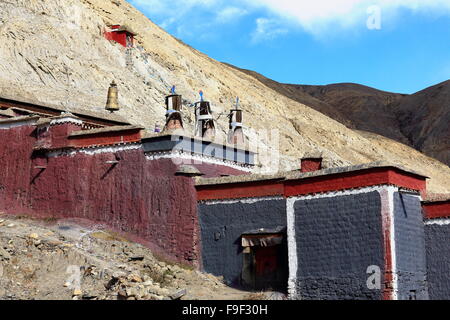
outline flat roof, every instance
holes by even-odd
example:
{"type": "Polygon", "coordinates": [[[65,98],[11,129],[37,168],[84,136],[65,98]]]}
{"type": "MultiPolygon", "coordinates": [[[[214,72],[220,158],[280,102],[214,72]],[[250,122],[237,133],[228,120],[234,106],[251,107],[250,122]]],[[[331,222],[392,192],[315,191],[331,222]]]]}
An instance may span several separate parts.
{"type": "Polygon", "coordinates": [[[133,35],[133,36],[137,36],[138,35],[132,28],[127,25],[116,24],[108,25],[110,26],[108,27],[112,29],[110,30],[113,32],[127,32],[133,35]],[[117,26],[119,27],[115,29],[112,27],[117,26]]]}
{"type": "Polygon", "coordinates": [[[437,203],[444,202],[449,202],[450,200],[450,194],[428,194],[426,198],[422,203],[427,204],[437,203]]]}
{"type": "Polygon", "coordinates": [[[22,122],[35,120],[37,121],[42,117],[38,116],[17,116],[19,117],[14,117],[10,118],[0,119],[0,123],[9,123],[22,122]]]}
{"type": "Polygon", "coordinates": [[[72,132],[69,136],[69,137],[82,136],[92,135],[104,133],[117,132],[127,131],[134,130],[142,130],[143,128],[138,126],[134,126],[130,125],[131,126],[114,126],[102,128],[88,130],[84,130],[72,132]]]}
{"type": "Polygon", "coordinates": [[[69,110],[59,106],[51,105],[44,105],[37,101],[29,100],[19,100],[13,97],[2,96],[0,99],[0,107],[5,107],[27,112],[51,116],[59,116],[63,112],[71,112],[75,116],[88,123],[92,123],[106,126],[129,125],[130,123],[123,118],[114,114],[104,115],[94,112],[69,110]]]}
{"type": "Polygon", "coordinates": [[[218,142],[211,140],[193,136],[183,132],[175,130],[176,131],[171,131],[159,133],[151,133],[147,132],[143,134],[142,141],[149,141],[153,139],[161,138],[165,138],[178,137],[185,138],[196,141],[214,144],[220,146],[224,146],[231,149],[236,149],[240,151],[243,151],[251,153],[256,154],[256,151],[241,145],[236,145],[225,143],[218,142]]]}
{"type": "Polygon", "coordinates": [[[392,168],[427,179],[429,177],[406,168],[401,165],[389,162],[381,161],[370,163],[350,166],[325,169],[316,171],[303,173],[299,171],[293,171],[270,175],[260,175],[256,174],[241,176],[235,176],[215,178],[206,178],[196,177],[196,186],[206,186],[230,184],[245,183],[280,180],[281,181],[290,181],[310,178],[324,176],[339,174],[362,171],[379,168],[392,168]]]}
{"type": "Polygon", "coordinates": [[[14,112],[11,108],[9,108],[5,110],[0,109],[0,115],[2,115],[8,117],[14,117],[16,116],[14,112]]]}

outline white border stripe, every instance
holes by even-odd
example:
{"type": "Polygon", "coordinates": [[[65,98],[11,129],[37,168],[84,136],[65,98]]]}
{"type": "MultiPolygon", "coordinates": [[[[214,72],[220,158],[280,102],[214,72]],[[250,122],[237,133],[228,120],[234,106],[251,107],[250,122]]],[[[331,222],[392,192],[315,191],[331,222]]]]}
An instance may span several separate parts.
{"type": "Polygon", "coordinates": [[[287,218],[287,227],[288,249],[288,260],[289,268],[288,289],[288,293],[289,299],[297,299],[297,279],[298,265],[297,244],[296,240],[295,219],[295,211],[294,206],[297,200],[296,198],[288,198],[286,206],[287,218]]]}
{"type": "MultiPolygon", "coordinates": [[[[180,158],[180,164],[186,164],[181,161],[184,160],[194,161],[194,164],[197,162],[200,164],[205,163],[209,164],[225,166],[241,171],[250,173],[254,171],[254,168],[248,165],[220,159],[196,154],[184,153],[186,152],[168,151],[170,152],[158,153],[146,153],[147,159],[152,161],[162,159],[172,159],[175,161],[180,158]]],[[[176,162],[173,163],[177,164],[176,162]]]]}
{"type": "Polygon", "coordinates": [[[437,225],[441,226],[450,225],[450,219],[432,219],[434,220],[429,220],[425,221],[425,225],[437,225]]]}
{"type": "Polygon", "coordinates": [[[239,203],[248,204],[252,204],[263,201],[282,200],[286,199],[285,198],[281,196],[277,197],[269,197],[249,198],[238,199],[226,200],[215,200],[199,201],[199,204],[211,205],[224,204],[234,204],[239,203]]]}
{"type": "Polygon", "coordinates": [[[398,300],[398,285],[397,262],[396,248],[395,225],[395,216],[394,197],[394,193],[398,191],[398,188],[391,186],[387,187],[388,193],[388,204],[389,208],[390,226],[389,225],[390,231],[390,246],[391,250],[392,268],[393,281],[392,285],[393,289],[392,295],[393,293],[392,300],[398,300]]]}
{"type": "Polygon", "coordinates": [[[60,118],[52,120],[51,119],[50,125],[55,125],[67,123],[71,123],[82,126],[84,122],[79,119],[68,116],[66,117],[60,118]]]}
{"type": "Polygon", "coordinates": [[[83,153],[89,155],[93,155],[105,153],[113,153],[121,151],[136,150],[142,148],[142,144],[135,144],[131,145],[124,145],[108,146],[102,147],[84,148],[73,150],[62,150],[52,151],[47,154],[50,159],[52,157],[71,156],[75,155],[79,153],[83,153]]]}

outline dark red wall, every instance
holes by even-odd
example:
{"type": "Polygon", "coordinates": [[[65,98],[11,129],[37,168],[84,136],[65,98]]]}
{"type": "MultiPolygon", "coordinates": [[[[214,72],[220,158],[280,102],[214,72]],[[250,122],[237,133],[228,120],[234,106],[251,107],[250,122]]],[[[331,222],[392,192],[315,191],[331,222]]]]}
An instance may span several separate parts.
{"type": "Polygon", "coordinates": [[[170,160],[148,161],[141,149],[92,155],[88,155],[80,152],[73,156],[49,158],[46,169],[34,169],[35,164],[41,164],[41,160],[32,160],[32,149],[35,142],[33,126],[26,126],[7,130],[0,130],[0,138],[3,143],[0,148],[0,211],[17,215],[28,214],[36,217],[77,218],[87,219],[93,223],[102,223],[117,231],[130,234],[158,253],[180,261],[191,261],[196,265],[199,254],[198,245],[197,201],[193,178],[174,175],[178,167],[170,160]],[[120,159],[116,166],[105,162],[120,159]]]}
{"type": "Polygon", "coordinates": [[[68,135],[73,132],[82,130],[82,126],[72,123],[60,123],[62,124],[52,125],[47,127],[43,127],[37,130],[37,139],[35,147],[41,149],[55,149],[62,148],[68,145],[68,135]]]}
{"type": "Polygon", "coordinates": [[[0,130],[0,211],[13,212],[19,214],[32,212],[29,206],[30,200],[30,186],[32,171],[32,151],[35,141],[34,134],[35,126],[23,126],[8,130],[0,130]]]}
{"type": "MultiPolygon", "coordinates": [[[[63,124],[50,127],[48,131],[44,131],[36,138],[36,126],[23,126],[0,131],[0,210],[9,214],[20,215],[25,214],[40,218],[76,218],[105,225],[114,230],[131,236],[133,240],[143,243],[161,255],[180,261],[187,261],[198,265],[199,249],[197,211],[197,194],[192,177],[176,175],[184,161],[179,163],[170,159],[148,160],[142,149],[93,154],[89,155],[80,150],[75,155],[46,158],[43,150],[33,153],[33,148],[57,148],[75,145],[79,146],[96,145],[127,140],[138,141],[139,131],[133,130],[127,133],[108,133],[91,136],[78,136],[68,140],[66,135],[81,127],[71,124],[63,124]]],[[[242,171],[224,166],[202,163],[197,161],[192,164],[208,177],[244,174],[242,171]]]]}
{"type": "Polygon", "coordinates": [[[322,159],[302,159],[301,162],[301,172],[310,172],[317,171],[322,169],[322,159]]]}

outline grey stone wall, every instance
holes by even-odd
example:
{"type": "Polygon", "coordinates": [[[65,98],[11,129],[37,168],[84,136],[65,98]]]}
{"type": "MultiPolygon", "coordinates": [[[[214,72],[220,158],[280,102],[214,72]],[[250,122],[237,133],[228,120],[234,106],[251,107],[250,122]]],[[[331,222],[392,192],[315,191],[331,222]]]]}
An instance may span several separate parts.
{"type": "Polygon", "coordinates": [[[199,219],[201,230],[202,255],[203,269],[207,272],[219,276],[223,276],[226,281],[231,284],[239,284],[243,265],[243,260],[241,242],[241,235],[246,232],[262,228],[274,228],[279,226],[286,227],[286,199],[280,199],[278,200],[265,200],[252,203],[245,203],[241,202],[231,203],[206,204],[204,203],[199,204],[199,219]]]}
{"type": "Polygon", "coordinates": [[[443,225],[431,224],[425,226],[426,246],[427,268],[429,292],[430,299],[435,300],[450,300],[450,225],[443,225]]]}
{"type": "Polygon", "coordinates": [[[419,197],[411,195],[399,193],[394,193],[394,209],[395,235],[398,282],[398,300],[405,300],[416,299],[423,300],[428,299],[428,290],[426,280],[426,264],[425,235],[423,218],[421,202],[419,197]]]}
{"type": "Polygon", "coordinates": [[[299,200],[294,204],[295,216],[295,226],[298,266],[296,288],[298,299],[311,300],[329,299],[334,300],[373,299],[381,299],[382,295],[381,290],[372,290],[367,287],[368,274],[366,273],[369,266],[374,265],[380,267],[381,275],[381,283],[383,283],[384,254],[381,211],[381,196],[377,191],[363,194],[306,200],[299,200]]]}

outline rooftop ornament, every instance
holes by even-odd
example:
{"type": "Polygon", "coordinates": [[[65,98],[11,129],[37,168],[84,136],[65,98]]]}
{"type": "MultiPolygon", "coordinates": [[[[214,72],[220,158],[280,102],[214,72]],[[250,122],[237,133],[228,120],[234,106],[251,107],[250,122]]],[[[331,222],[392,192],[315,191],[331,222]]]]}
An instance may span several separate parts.
{"type": "Polygon", "coordinates": [[[210,102],[204,100],[204,94],[201,89],[199,92],[200,97],[200,101],[195,104],[195,115],[196,121],[195,136],[208,139],[213,140],[215,136],[215,123],[213,118],[211,109],[210,102]]]}
{"type": "Polygon", "coordinates": [[[228,116],[229,120],[229,126],[228,143],[233,144],[242,144],[245,142],[243,130],[243,112],[240,108],[240,100],[238,96],[236,99],[235,108],[231,110],[228,116]]]}
{"type": "Polygon", "coordinates": [[[183,129],[183,124],[181,112],[182,104],[182,96],[176,93],[176,87],[173,85],[170,91],[170,95],[166,97],[165,104],[166,102],[166,123],[164,131],[171,130],[183,129]]]}

